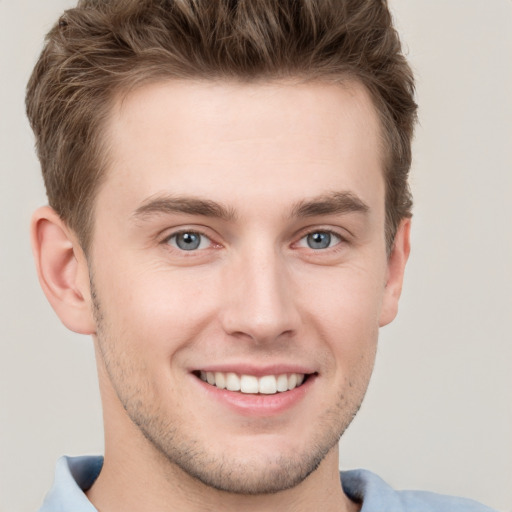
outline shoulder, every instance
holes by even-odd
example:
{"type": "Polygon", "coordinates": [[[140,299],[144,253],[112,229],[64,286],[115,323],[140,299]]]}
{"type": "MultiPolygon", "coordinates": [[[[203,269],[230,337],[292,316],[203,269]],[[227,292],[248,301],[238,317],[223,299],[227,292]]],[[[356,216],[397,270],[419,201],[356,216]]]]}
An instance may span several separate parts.
{"type": "Polygon", "coordinates": [[[469,499],[443,495],[424,491],[396,491],[378,476],[368,470],[352,470],[339,473],[344,491],[354,501],[362,502],[361,512],[490,512],[496,512],[490,508],[469,499]]]}

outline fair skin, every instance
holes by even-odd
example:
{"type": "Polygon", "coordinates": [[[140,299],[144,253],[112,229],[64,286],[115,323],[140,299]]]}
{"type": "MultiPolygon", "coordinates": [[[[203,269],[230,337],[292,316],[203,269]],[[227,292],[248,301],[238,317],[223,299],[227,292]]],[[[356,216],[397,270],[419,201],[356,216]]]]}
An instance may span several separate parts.
{"type": "Polygon", "coordinates": [[[70,329],[94,336],[105,421],[105,466],[87,496],[100,512],[157,510],[342,511],[360,508],[343,493],[338,476],[338,440],[362,402],[373,367],[379,328],[395,318],[409,246],[409,221],[403,220],[388,258],[384,236],[384,187],[379,120],[368,95],[361,85],[296,84],[286,83],[250,84],[195,82],[169,82],[144,86],[116,103],[107,126],[110,146],[109,169],[97,195],[92,245],[86,259],[73,233],[48,206],[34,214],[32,235],[40,281],[57,314],[70,329]],[[236,374],[234,389],[223,389],[230,374],[236,374]],[[241,377],[242,390],[236,390],[236,379],[241,377]]]}

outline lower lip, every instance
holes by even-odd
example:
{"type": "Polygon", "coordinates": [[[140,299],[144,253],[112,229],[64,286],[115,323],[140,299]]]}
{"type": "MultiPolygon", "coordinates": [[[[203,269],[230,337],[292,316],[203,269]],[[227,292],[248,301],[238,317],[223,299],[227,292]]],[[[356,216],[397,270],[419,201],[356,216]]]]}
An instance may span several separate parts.
{"type": "Polygon", "coordinates": [[[210,398],[222,403],[238,414],[249,416],[260,416],[258,417],[270,416],[279,414],[297,405],[311,389],[316,379],[316,375],[309,375],[305,382],[300,386],[289,391],[266,395],[267,394],[248,394],[240,392],[234,392],[218,388],[209,384],[194,376],[194,378],[210,398]]]}

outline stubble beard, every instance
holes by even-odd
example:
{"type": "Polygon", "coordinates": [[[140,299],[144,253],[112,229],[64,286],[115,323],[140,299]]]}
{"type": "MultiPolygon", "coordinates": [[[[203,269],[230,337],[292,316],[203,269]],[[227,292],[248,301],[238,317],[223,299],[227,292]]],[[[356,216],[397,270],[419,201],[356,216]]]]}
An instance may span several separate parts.
{"type": "MultiPolygon", "coordinates": [[[[348,399],[340,392],[336,403],[330,408],[325,410],[314,426],[314,434],[301,450],[275,454],[262,460],[258,452],[258,440],[256,435],[252,450],[241,454],[233,453],[227,448],[220,454],[212,453],[204,443],[194,437],[194,433],[172,418],[172,412],[158,406],[159,401],[142,369],[124,355],[118,340],[109,335],[104,311],[101,306],[91,277],[91,292],[96,322],[98,347],[112,387],[128,416],[152,447],[169,466],[163,470],[170,478],[180,471],[207,486],[216,490],[239,495],[254,495],[273,494],[297,486],[316,470],[329,452],[334,448],[360,408],[374,364],[370,364],[368,378],[360,380],[358,384],[365,383],[356,395],[348,399]],[[132,376],[128,382],[126,375],[132,376]]],[[[312,421],[306,417],[303,421],[312,421]]]]}

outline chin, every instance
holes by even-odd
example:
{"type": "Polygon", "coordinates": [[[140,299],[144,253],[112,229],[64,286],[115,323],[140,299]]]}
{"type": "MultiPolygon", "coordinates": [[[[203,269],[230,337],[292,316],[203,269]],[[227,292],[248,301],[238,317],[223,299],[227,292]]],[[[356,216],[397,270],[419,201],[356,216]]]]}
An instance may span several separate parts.
{"type": "Polygon", "coordinates": [[[302,436],[296,432],[284,438],[280,435],[245,435],[238,440],[232,435],[230,440],[216,438],[215,443],[193,437],[193,432],[180,429],[165,428],[163,424],[156,425],[154,416],[150,423],[145,422],[137,424],[145,437],[160,454],[160,462],[172,473],[178,471],[211,488],[232,494],[247,495],[274,494],[295,487],[301,483],[318,468],[329,452],[336,448],[340,437],[350,421],[340,421],[340,409],[336,407],[328,412],[322,419],[301,432],[302,436]]]}
{"type": "Polygon", "coordinates": [[[246,495],[253,495],[274,494],[297,486],[316,470],[329,451],[327,448],[322,451],[312,454],[287,456],[281,455],[271,458],[264,458],[257,455],[243,459],[237,459],[229,455],[225,457],[214,459],[208,459],[204,456],[198,457],[171,459],[167,456],[168,460],[191,477],[205,485],[216,490],[233,494],[246,495]]]}

